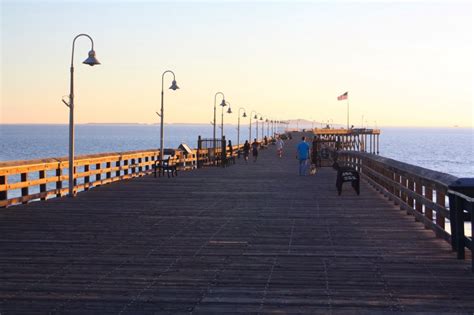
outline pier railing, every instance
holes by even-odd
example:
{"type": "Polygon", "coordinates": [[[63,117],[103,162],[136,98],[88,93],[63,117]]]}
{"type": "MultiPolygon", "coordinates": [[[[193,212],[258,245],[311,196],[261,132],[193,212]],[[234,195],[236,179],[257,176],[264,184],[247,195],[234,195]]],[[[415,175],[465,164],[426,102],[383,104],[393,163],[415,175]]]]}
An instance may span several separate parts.
{"type": "MultiPolygon", "coordinates": [[[[5,207],[37,200],[41,200],[68,195],[68,171],[69,165],[67,157],[0,162],[0,207],[5,207]]],[[[102,185],[117,181],[145,175],[152,173],[155,162],[160,158],[160,150],[151,150],[118,152],[77,156],[74,162],[75,172],[74,180],[75,192],[85,191],[93,187],[102,185]]],[[[191,154],[176,149],[173,159],[179,170],[187,170],[197,168],[198,162],[202,165],[210,165],[209,151],[193,149],[191,154]]],[[[238,152],[243,146],[233,146],[232,155],[237,156],[238,152]]],[[[221,149],[217,149],[215,153],[221,155],[221,149]]],[[[228,151],[225,156],[231,156],[228,151]]]]}
{"type": "MultiPolygon", "coordinates": [[[[338,155],[338,161],[357,170],[370,184],[404,210],[411,214],[428,228],[434,231],[436,235],[451,243],[453,248],[458,254],[458,258],[463,259],[465,247],[474,251],[472,238],[474,226],[473,209],[473,200],[471,194],[473,189],[473,185],[465,186],[466,179],[460,179],[454,176],[401,162],[369,153],[350,151],[340,151],[338,155]],[[464,222],[469,218],[471,222],[471,237],[467,237],[464,228],[464,222]]],[[[473,256],[473,268],[474,266],[474,254],[473,256]]]]}

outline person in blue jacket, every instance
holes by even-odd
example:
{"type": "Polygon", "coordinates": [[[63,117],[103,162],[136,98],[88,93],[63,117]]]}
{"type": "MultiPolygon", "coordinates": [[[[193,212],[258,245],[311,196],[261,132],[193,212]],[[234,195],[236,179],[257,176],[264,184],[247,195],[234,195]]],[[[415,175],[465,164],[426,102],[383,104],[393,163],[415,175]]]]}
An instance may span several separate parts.
{"type": "Polygon", "coordinates": [[[309,144],[305,142],[305,137],[303,136],[300,143],[298,144],[297,149],[297,158],[299,161],[299,175],[302,176],[306,175],[306,173],[308,161],[310,154],[310,148],[309,144]]]}

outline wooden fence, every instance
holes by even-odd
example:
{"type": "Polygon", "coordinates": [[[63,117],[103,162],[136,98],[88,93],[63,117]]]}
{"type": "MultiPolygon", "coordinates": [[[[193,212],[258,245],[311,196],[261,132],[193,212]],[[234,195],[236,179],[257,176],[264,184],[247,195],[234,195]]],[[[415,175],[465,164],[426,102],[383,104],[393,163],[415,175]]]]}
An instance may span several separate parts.
{"type": "MultiPolygon", "coordinates": [[[[434,231],[436,235],[451,243],[454,250],[458,252],[458,258],[464,258],[464,248],[473,249],[472,236],[474,232],[473,207],[472,197],[465,193],[458,193],[453,190],[456,185],[463,180],[448,174],[442,173],[364,152],[342,151],[338,153],[338,163],[355,168],[370,184],[404,210],[411,214],[428,228],[434,231]],[[471,237],[467,237],[464,228],[464,223],[467,219],[471,221],[471,237]]],[[[473,192],[473,186],[465,191],[473,192]]],[[[474,254],[473,256],[473,268],[474,266],[474,254]]]]}
{"type": "MultiPolygon", "coordinates": [[[[44,200],[55,197],[61,197],[68,194],[68,171],[69,165],[67,157],[44,159],[0,162],[0,207],[5,207],[37,200],[44,200]]],[[[74,180],[75,192],[85,191],[93,187],[117,181],[145,175],[152,173],[155,163],[160,155],[160,150],[145,150],[143,151],[132,151],[116,153],[108,153],[77,156],[74,162],[75,172],[74,180]]],[[[177,165],[179,170],[188,170],[196,168],[198,160],[202,161],[202,165],[209,165],[208,150],[195,150],[190,154],[186,154],[182,151],[176,150],[173,160],[177,165]]],[[[233,156],[236,157],[241,146],[233,146],[233,156]]]]}

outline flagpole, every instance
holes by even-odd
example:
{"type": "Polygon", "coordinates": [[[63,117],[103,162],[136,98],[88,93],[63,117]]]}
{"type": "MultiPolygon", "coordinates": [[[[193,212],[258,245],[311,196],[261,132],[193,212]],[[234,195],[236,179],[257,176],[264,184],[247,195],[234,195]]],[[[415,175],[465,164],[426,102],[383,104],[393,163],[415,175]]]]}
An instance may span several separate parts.
{"type": "Polygon", "coordinates": [[[347,128],[349,131],[349,99],[348,95],[346,99],[347,103],[347,128]]]}

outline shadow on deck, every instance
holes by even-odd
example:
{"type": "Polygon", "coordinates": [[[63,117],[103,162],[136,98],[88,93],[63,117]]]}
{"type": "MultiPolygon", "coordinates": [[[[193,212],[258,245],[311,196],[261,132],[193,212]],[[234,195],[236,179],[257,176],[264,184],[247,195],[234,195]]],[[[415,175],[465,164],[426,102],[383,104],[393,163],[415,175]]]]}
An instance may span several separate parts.
{"type": "Polygon", "coordinates": [[[176,179],[158,179],[148,176],[96,188],[73,199],[64,198],[4,209],[0,213],[0,313],[118,313],[122,314],[191,313],[305,313],[312,314],[403,311],[410,312],[474,312],[474,280],[468,261],[456,260],[450,246],[383,198],[365,183],[361,184],[361,195],[357,196],[349,185],[345,186],[341,196],[337,195],[334,170],[323,169],[314,176],[298,177],[293,142],[287,144],[284,159],[277,159],[273,146],[261,152],[258,162],[245,165],[242,160],[228,168],[205,168],[190,172],[181,172],[176,179]]]}

